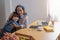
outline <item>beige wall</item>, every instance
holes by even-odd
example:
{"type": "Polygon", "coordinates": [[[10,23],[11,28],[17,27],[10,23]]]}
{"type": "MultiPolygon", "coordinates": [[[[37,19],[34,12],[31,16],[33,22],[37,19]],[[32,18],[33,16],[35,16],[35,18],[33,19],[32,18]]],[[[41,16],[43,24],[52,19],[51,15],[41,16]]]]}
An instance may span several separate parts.
{"type": "Polygon", "coordinates": [[[5,16],[5,11],[4,0],[0,0],[0,28],[2,28],[4,23],[5,23],[5,19],[6,21],[5,16]]]}

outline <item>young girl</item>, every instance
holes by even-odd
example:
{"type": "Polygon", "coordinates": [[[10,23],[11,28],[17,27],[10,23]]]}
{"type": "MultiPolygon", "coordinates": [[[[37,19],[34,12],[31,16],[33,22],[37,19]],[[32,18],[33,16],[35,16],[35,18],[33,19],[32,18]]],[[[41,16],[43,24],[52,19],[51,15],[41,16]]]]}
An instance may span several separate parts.
{"type": "Polygon", "coordinates": [[[9,21],[7,21],[7,22],[4,26],[2,30],[0,32],[0,38],[1,38],[5,35],[3,34],[7,32],[11,33],[17,30],[16,28],[19,27],[17,28],[21,28],[18,21],[19,21],[19,16],[16,14],[15,14],[11,17],[13,18],[9,21]]]}
{"type": "Polygon", "coordinates": [[[18,20],[19,22],[19,16],[16,14],[15,14],[11,17],[13,18],[9,21],[7,21],[7,22],[3,28],[3,31],[6,32],[13,32],[13,29],[17,27],[20,27],[18,20]]]}

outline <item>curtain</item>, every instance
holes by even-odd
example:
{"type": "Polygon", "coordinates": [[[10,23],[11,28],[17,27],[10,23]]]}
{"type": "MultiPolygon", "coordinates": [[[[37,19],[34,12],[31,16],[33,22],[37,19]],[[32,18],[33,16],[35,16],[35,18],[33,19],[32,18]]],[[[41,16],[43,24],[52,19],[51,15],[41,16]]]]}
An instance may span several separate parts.
{"type": "Polygon", "coordinates": [[[55,21],[60,21],[60,14],[59,16],[60,12],[60,0],[47,0],[47,13],[50,14],[51,18],[57,20],[55,21]]]}

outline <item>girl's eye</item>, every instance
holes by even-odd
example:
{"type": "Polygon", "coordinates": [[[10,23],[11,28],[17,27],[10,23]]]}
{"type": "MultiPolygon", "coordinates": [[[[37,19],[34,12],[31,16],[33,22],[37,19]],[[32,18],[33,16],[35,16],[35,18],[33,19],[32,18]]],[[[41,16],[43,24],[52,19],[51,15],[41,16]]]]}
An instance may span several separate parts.
{"type": "Polygon", "coordinates": [[[21,11],[23,10],[18,10],[21,11]]]}
{"type": "Polygon", "coordinates": [[[16,10],[19,11],[23,11],[21,10],[16,10]]]}

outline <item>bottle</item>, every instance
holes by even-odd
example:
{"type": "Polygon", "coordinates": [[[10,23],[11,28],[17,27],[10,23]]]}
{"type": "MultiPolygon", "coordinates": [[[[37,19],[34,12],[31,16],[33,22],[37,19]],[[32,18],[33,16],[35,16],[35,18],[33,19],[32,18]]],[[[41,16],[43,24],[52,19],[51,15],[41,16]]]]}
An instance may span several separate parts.
{"type": "Polygon", "coordinates": [[[54,25],[54,20],[50,20],[48,24],[49,27],[53,27],[54,25]]]}

